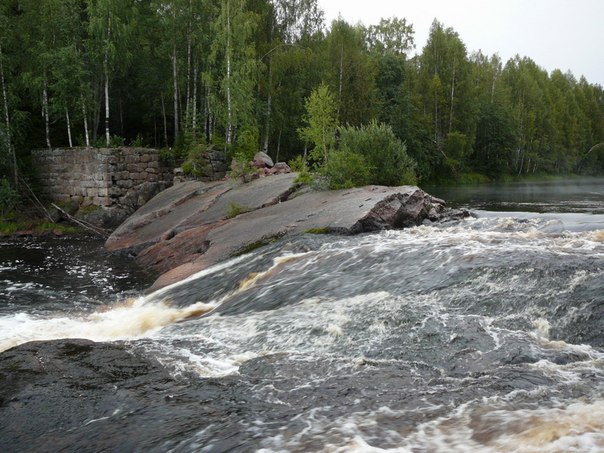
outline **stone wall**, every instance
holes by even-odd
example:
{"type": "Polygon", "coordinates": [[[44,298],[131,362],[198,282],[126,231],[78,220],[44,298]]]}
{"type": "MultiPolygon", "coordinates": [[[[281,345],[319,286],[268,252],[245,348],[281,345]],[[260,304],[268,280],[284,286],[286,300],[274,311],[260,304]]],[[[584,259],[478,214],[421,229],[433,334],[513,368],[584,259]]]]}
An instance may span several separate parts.
{"type": "Polygon", "coordinates": [[[32,161],[45,196],[51,200],[83,206],[97,206],[105,208],[118,208],[125,213],[133,212],[158,192],[172,184],[172,172],[162,165],[159,153],[157,149],[121,147],[116,149],[104,148],[78,148],[43,150],[32,151],[32,161]]]}

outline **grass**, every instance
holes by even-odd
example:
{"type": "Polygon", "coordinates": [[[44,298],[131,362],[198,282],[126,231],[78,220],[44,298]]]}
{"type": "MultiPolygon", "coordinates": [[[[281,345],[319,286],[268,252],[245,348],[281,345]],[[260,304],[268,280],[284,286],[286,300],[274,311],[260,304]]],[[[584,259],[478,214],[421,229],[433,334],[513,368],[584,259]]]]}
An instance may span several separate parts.
{"type": "Polygon", "coordinates": [[[305,233],[310,234],[315,234],[319,235],[330,234],[332,231],[330,227],[324,227],[320,228],[312,228],[305,231],[305,233]]]}
{"type": "Polygon", "coordinates": [[[60,224],[49,222],[44,222],[37,225],[34,229],[34,231],[41,233],[53,232],[63,234],[75,234],[83,232],[80,228],[72,226],[60,224]]]}
{"type": "Polygon", "coordinates": [[[92,205],[85,206],[81,206],[77,209],[77,213],[80,215],[87,215],[100,210],[101,208],[100,206],[90,204],[92,205]]]}
{"type": "Polygon", "coordinates": [[[77,234],[83,232],[79,228],[68,225],[59,224],[38,219],[29,219],[27,220],[15,218],[0,219],[0,235],[5,236],[10,236],[24,231],[28,231],[38,235],[42,235],[51,233],[60,234],[77,234]]]}
{"type": "Polygon", "coordinates": [[[233,256],[240,256],[246,254],[263,247],[270,244],[274,243],[283,237],[284,233],[283,234],[279,234],[268,236],[244,246],[236,252],[233,256]]]}
{"type": "Polygon", "coordinates": [[[5,235],[10,235],[14,234],[18,231],[23,230],[27,230],[32,224],[21,221],[9,220],[4,220],[0,220],[0,234],[5,235]]]}
{"type": "Polygon", "coordinates": [[[226,215],[229,219],[233,218],[243,213],[245,213],[251,211],[251,208],[248,207],[235,202],[231,202],[228,207],[226,215]]]}

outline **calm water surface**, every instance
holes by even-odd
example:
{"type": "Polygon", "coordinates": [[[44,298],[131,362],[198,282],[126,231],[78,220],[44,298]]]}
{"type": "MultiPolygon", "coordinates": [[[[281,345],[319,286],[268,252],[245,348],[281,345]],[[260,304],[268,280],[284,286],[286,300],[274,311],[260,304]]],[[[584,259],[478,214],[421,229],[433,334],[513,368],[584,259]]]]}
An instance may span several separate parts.
{"type": "Polygon", "coordinates": [[[565,452],[604,451],[604,179],[565,181],[427,190],[433,194],[475,211],[477,217],[453,223],[350,237],[308,235],[284,241],[210,268],[186,281],[150,295],[139,295],[148,282],[143,274],[135,274],[128,261],[103,256],[94,245],[66,240],[3,242],[0,251],[0,351],[31,340],[82,338],[123,346],[134,360],[155,360],[168,377],[138,384],[118,378],[102,388],[62,392],[59,399],[52,386],[40,390],[30,401],[70,409],[73,416],[52,422],[39,412],[36,435],[24,436],[10,421],[31,410],[24,401],[0,404],[0,446],[18,451],[44,451],[49,444],[73,451],[183,451],[468,452],[565,452]]]}

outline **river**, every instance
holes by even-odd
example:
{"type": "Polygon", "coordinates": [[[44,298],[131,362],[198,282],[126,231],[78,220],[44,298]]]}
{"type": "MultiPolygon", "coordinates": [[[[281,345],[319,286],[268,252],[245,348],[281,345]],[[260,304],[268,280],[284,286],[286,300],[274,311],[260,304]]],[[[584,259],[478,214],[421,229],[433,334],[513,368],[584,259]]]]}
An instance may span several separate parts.
{"type": "Polygon", "coordinates": [[[476,212],[476,218],[444,224],[349,237],[312,234],[277,243],[208,269],[180,283],[151,294],[141,295],[150,277],[123,258],[104,256],[99,243],[89,239],[1,241],[0,255],[0,373],[19,375],[0,396],[0,451],[74,451],[447,452],[604,452],[604,178],[457,188],[427,188],[428,192],[476,212]],[[50,363],[38,349],[51,344],[58,363],[50,363]],[[28,368],[26,356],[38,359],[45,374],[28,368]],[[11,347],[34,340],[44,340],[19,353],[11,347]],[[83,338],[103,343],[66,343],[65,338],[83,338]]]}

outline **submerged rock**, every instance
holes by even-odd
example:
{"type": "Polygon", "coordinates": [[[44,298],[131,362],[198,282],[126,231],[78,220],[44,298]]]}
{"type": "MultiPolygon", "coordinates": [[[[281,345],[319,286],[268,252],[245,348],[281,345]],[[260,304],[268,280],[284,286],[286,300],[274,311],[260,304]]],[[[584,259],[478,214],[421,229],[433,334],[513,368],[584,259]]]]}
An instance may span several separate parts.
{"type": "Polygon", "coordinates": [[[95,343],[91,341],[74,339],[27,343],[4,352],[0,356],[0,378],[3,384],[0,388],[0,451],[121,451],[164,450],[168,439],[191,436],[195,429],[201,429],[210,424],[211,414],[222,411],[220,386],[208,379],[198,386],[176,381],[159,362],[128,349],[121,343],[95,343]],[[180,423],[184,418],[188,423],[180,423]],[[190,427],[193,420],[197,423],[190,427]]]}
{"type": "Polygon", "coordinates": [[[415,186],[388,187],[374,186],[335,191],[300,191],[300,185],[295,182],[297,174],[293,173],[258,179],[245,185],[231,180],[211,183],[192,181],[177,185],[162,192],[140,209],[115,231],[106,244],[107,250],[126,252],[135,255],[140,264],[161,274],[151,289],[157,289],[180,280],[209,266],[285,236],[320,231],[324,233],[353,234],[420,225],[425,222],[433,222],[466,217],[468,212],[446,208],[444,201],[433,197],[415,186]]]}

